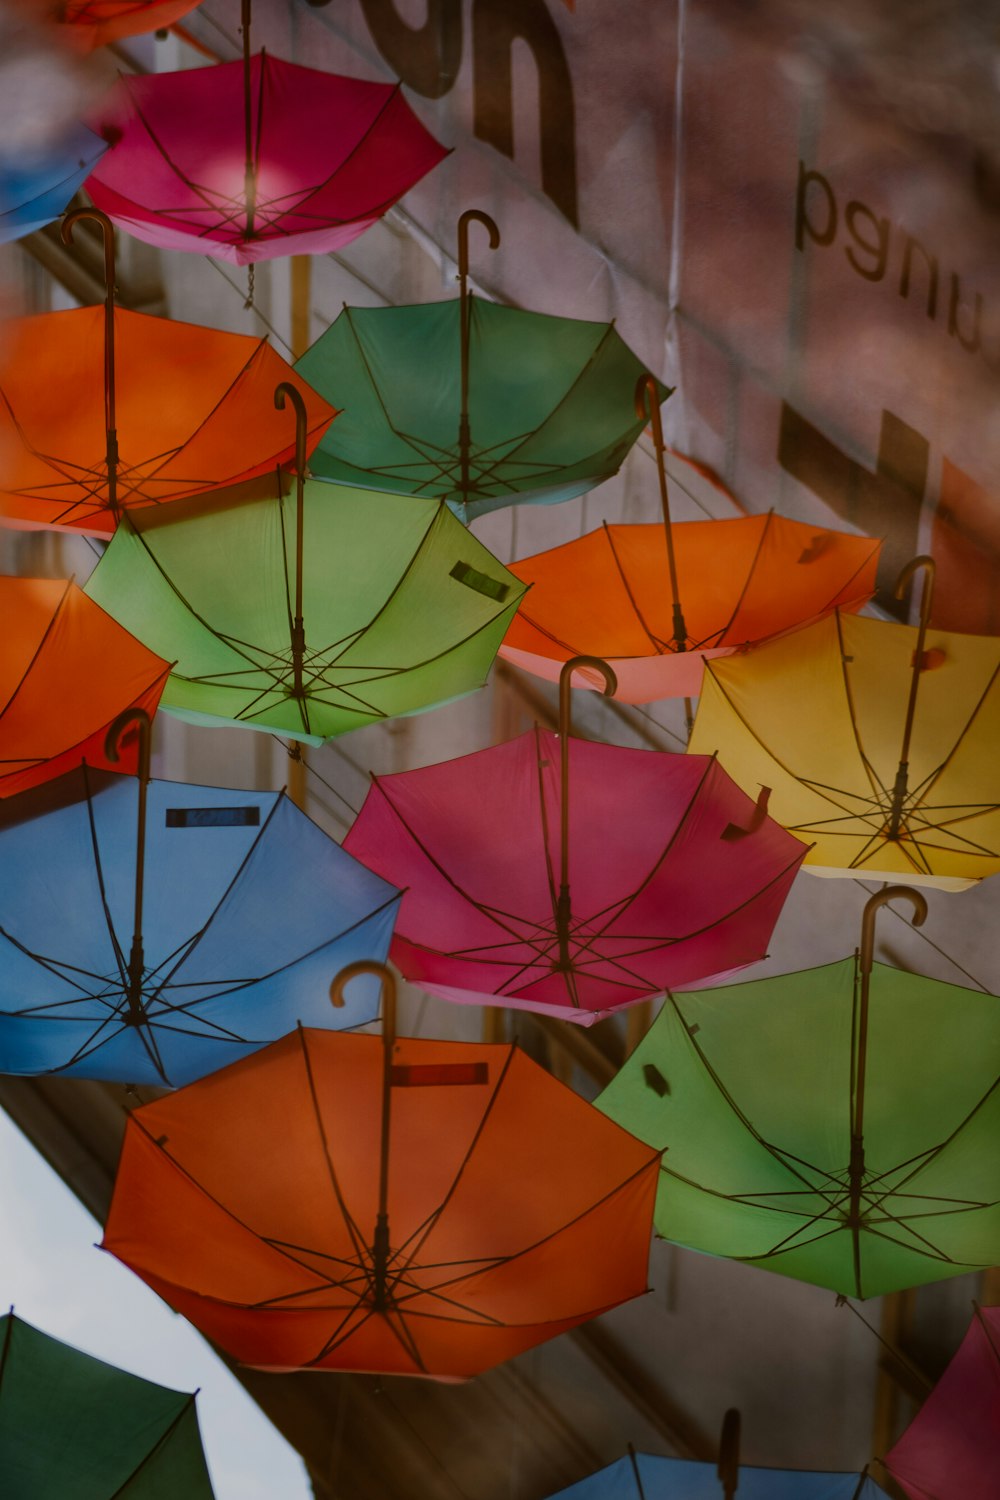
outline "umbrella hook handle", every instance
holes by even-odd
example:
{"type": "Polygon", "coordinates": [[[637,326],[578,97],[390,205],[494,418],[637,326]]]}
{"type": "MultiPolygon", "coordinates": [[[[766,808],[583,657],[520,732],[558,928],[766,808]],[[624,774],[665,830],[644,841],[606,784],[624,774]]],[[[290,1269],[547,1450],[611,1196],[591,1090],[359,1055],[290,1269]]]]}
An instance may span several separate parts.
{"type": "Polygon", "coordinates": [[[672,602],[673,646],[678,653],[687,649],[687,629],[680,598],[680,591],[673,540],[669,498],[665,466],[665,447],[661,420],[659,395],[654,377],[648,371],[639,377],[635,389],[635,411],[639,419],[650,422],[655,453],[666,542],[672,602]]]}
{"type": "Polygon", "coordinates": [[[603,696],[613,696],[617,688],[617,677],[610,665],[601,658],[588,655],[577,655],[566,661],[560,670],[559,683],[559,709],[558,730],[560,742],[561,769],[560,782],[560,881],[556,911],[556,926],[559,949],[558,970],[568,974],[572,968],[569,947],[571,908],[569,880],[569,743],[572,731],[571,710],[572,676],[577,669],[588,669],[598,672],[603,680],[603,696]]]}
{"type": "Polygon", "coordinates": [[[66,245],[72,245],[74,228],[80,220],[87,219],[97,222],[102,232],[105,269],[105,323],[104,378],[106,445],[106,459],[108,474],[108,503],[113,517],[117,520],[119,512],[117,493],[117,475],[119,459],[116,423],[116,401],[114,303],[116,277],[114,231],[112,222],[104,212],[88,205],[72,211],[64,216],[61,227],[61,238],[66,245]]]}
{"type": "Polygon", "coordinates": [[[921,671],[923,667],[925,640],[931,614],[936,567],[933,557],[922,555],[911,560],[902,570],[897,580],[894,592],[896,599],[902,599],[917,573],[922,571],[924,576],[917,641],[913,662],[900,759],[893,791],[887,838],[898,839],[904,803],[908,787],[909,752],[921,671]]]}
{"type": "Polygon", "coordinates": [[[906,899],[913,907],[912,925],[919,928],[925,920],[928,910],[926,899],[921,891],[901,885],[888,885],[872,896],[865,904],[862,919],[862,932],[859,959],[860,985],[860,1002],[856,1028],[856,1043],[852,1060],[851,1149],[849,1172],[849,1200],[848,1221],[854,1241],[854,1269],[856,1294],[862,1297],[860,1255],[861,1202],[865,1169],[864,1146],[864,1114],[869,1014],[869,992],[874,953],[875,919],[879,909],[894,899],[906,899]]]}
{"type": "Polygon", "coordinates": [[[724,1414],[721,1430],[717,1474],[723,1488],[724,1500],[733,1500],[738,1489],[740,1452],[741,1416],[739,1409],[730,1407],[724,1414]]]}
{"type": "Polygon", "coordinates": [[[375,960],[358,960],[347,965],[337,974],[330,987],[330,1002],[338,1008],[344,1005],[344,988],[354,978],[367,974],[376,976],[382,983],[382,1026],[383,1062],[378,1207],[372,1250],[373,1278],[373,1308],[379,1312],[387,1311],[388,1266],[390,1250],[388,1212],[389,1157],[392,1083],[392,1061],[396,1035],[397,989],[395,976],[386,964],[375,960]]]}
{"type": "Polygon", "coordinates": [[[300,706],[305,721],[303,674],[305,639],[303,616],[304,501],[304,477],[305,473],[308,419],[305,403],[301,392],[288,381],[281,381],[274,390],[274,405],[277,410],[284,410],[288,401],[295,411],[296,524],[295,609],[292,630],[293,695],[300,706]]]}
{"type": "Polygon", "coordinates": [[[144,875],[148,783],[151,775],[151,750],[152,722],[148,712],[135,705],[122,711],[109,726],[105,740],[105,754],[112,763],[119,762],[123,735],[130,726],[138,727],[139,751],[137,772],[139,790],[138,803],[133,932],[127,975],[127,994],[128,1014],[125,1024],[140,1025],[147,1019],[142,1000],[142,983],[144,971],[143,925],[144,875]]]}
{"type": "Polygon", "coordinates": [[[500,231],[494,220],[486,213],[477,209],[468,209],[460,215],[457,227],[457,258],[460,295],[460,411],[459,434],[459,498],[464,505],[468,500],[471,487],[471,432],[469,414],[470,350],[471,326],[468,287],[469,247],[469,226],[474,222],[481,224],[488,232],[490,249],[498,249],[500,242],[500,231]]]}

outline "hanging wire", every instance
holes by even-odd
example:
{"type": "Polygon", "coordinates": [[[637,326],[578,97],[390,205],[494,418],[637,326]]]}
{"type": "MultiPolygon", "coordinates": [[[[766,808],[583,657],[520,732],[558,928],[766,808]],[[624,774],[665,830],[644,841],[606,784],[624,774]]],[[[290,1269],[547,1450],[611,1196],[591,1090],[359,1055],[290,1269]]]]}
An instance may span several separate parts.
{"type": "Polygon", "coordinates": [[[846,1296],[839,1294],[836,1298],[836,1307],[846,1306],[896,1361],[906,1367],[923,1388],[929,1391],[933,1389],[933,1382],[922,1369],[911,1360],[904,1352],[889,1341],[867,1320],[846,1296]]]}
{"type": "MultiPolygon", "coordinates": [[[[908,929],[912,931],[932,948],[975,986],[985,994],[993,994],[992,990],[969,971],[949,953],[932,939],[920,928],[914,928],[910,926],[909,919],[902,914],[894,910],[893,906],[888,906],[888,910],[907,925],[908,929]]],[[[872,887],[866,886],[862,881],[855,879],[854,883],[868,895],[874,894],[882,887],[878,886],[872,887]]]]}
{"type": "MultiPolygon", "coordinates": [[[[265,327],[283,347],[287,352],[293,362],[296,356],[291,346],[282,336],[266,316],[262,313],[257,305],[244,301],[244,307],[249,308],[265,327]]],[[[213,257],[205,257],[209,265],[213,267],[227,284],[242,298],[243,294],[238,284],[229,277],[213,257]]],[[[253,265],[248,269],[253,270],[253,265]]]]}
{"type": "Polygon", "coordinates": [[[278,736],[272,734],[271,738],[285,750],[289,758],[299,762],[331,793],[343,804],[354,817],[358,816],[358,811],[346,797],[330,782],[318,772],[310,760],[302,756],[299,748],[293,748],[291,743],[285,741],[278,736]]]}

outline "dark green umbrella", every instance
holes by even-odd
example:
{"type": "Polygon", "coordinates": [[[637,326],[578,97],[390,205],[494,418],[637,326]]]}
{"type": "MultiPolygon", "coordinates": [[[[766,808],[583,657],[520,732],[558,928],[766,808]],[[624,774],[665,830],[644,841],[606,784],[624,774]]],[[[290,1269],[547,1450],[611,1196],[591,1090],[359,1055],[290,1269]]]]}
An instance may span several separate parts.
{"type": "MultiPolygon", "coordinates": [[[[473,220],[488,228],[491,246],[499,245],[499,231],[489,216],[470,209],[459,219],[459,300],[420,305],[369,309],[347,308],[297,363],[296,370],[321,394],[336,392],[341,417],[310,459],[314,474],[355,485],[445,499],[463,521],[514,503],[562,501],[586,492],[616,472],[647,421],[635,408],[635,384],[649,373],[610,324],[549,316],[475,298],[468,291],[468,226],[473,220]]],[[[652,399],[665,400],[671,390],[656,380],[652,399]]]]}
{"type": "Polygon", "coordinates": [[[213,1500],[213,1492],[200,1439],[194,1395],[177,1392],[128,1373],[53,1338],[16,1317],[12,1311],[0,1319],[0,1494],[7,1500],[127,1500],[213,1500]]]}
{"type": "Polygon", "coordinates": [[[597,1104],[629,1131],[664,1151],[655,1219],[659,1233],[677,1244],[763,1267],[852,1296],[869,1297],[996,1265],[1000,1260],[1000,1008],[996,998],[873,963],[875,910],[887,900],[904,897],[915,906],[918,925],[927,909],[920,892],[888,886],[866,905],[860,954],[809,971],[696,993],[669,994],[654,1025],[597,1104]]]}

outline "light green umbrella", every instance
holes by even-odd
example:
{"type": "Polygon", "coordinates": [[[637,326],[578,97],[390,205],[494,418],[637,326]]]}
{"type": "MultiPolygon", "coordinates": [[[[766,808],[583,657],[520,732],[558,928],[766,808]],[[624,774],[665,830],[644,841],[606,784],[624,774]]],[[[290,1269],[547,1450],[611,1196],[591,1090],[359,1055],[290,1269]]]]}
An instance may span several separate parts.
{"type": "MultiPolygon", "coordinates": [[[[478,222],[489,230],[491,246],[499,245],[498,228],[487,215],[470,209],[459,220],[460,299],[420,305],[367,309],[348,307],[296,364],[296,372],[344,411],[311,459],[314,473],[346,483],[445,499],[463,520],[518,502],[558,502],[584,493],[616,472],[648,419],[635,409],[635,385],[649,373],[611,324],[545,315],[472,297],[467,288],[469,223],[478,222]]],[[[665,400],[671,390],[651,377],[651,402],[665,400]]]]}
{"type": "Polygon", "coordinates": [[[212,1500],[213,1492],[201,1445],[194,1395],[174,1391],[126,1372],[58,1341],[11,1314],[0,1318],[0,1492],[6,1500],[173,1500],[212,1500]]]}
{"type": "Polygon", "coordinates": [[[634,1134],[664,1151],[655,1221],[660,1234],[679,1245],[743,1261],[853,1296],[869,1297],[996,1265],[1000,1259],[1000,1007],[999,999],[872,963],[875,911],[888,899],[906,896],[921,922],[926,906],[919,892],[889,886],[866,905],[860,956],[800,973],[701,992],[669,994],[654,1026],[597,1102],[599,1107],[634,1134]]]}
{"type": "MultiPolygon", "coordinates": [[[[160,641],[164,658],[175,663],[160,706],[195,723],[237,722],[316,744],[372,721],[418,712],[481,687],[525,588],[438,501],[380,494],[300,478],[295,495],[282,495],[276,481],[265,498],[189,508],[186,502],[133,514],[122,523],[86,587],[87,594],[147,645],[160,641]]],[[[305,426],[296,391],[281,386],[297,409],[301,448],[305,426]]]]}

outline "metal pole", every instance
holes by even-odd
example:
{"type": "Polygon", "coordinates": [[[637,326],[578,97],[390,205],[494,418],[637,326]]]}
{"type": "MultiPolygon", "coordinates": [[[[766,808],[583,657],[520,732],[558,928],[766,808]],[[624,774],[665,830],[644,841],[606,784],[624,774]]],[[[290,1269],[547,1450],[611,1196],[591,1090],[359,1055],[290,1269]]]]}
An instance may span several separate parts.
{"type": "Polygon", "coordinates": [[[293,695],[301,706],[304,698],[303,677],[303,664],[305,649],[303,614],[304,498],[304,480],[308,418],[302,394],[290,383],[283,380],[274,391],[274,406],[282,411],[289,400],[295,412],[296,425],[295,442],[296,490],[295,609],[291,635],[293,678],[293,695]]]}
{"type": "Polygon", "coordinates": [[[900,600],[918,571],[924,571],[925,575],[921,601],[919,629],[913,663],[900,760],[894,785],[887,838],[898,839],[904,803],[908,787],[909,751],[926,636],[932,604],[935,563],[931,556],[923,555],[912,560],[900,573],[895,590],[895,597],[900,600]]]}
{"type": "Polygon", "coordinates": [[[389,1253],[388,1195],[391,1115],[391,1079],[397,1020],[397,994],[395,977],[387,965],[371,960],[359,960],[348,965],[337,974],[329,990],[332,1005],[339,1007],[344,1004],[343,992],[350,979],[369,973],[381,979],[383,987],[382,1006],[382,1032],[383,1056],[378,1203],[372,1250],[373,1270],[373,1305],[376,1311],[383,1312],[389,1307],[387,1286],[389,1253]]]}
{"type": "Polygon", "coordinates": [[[251,0],[241,0],[241,23],[243,60],[245,135],[245,163],[244,186],[246,221],[245,237],[253,239],[256,202],[256,173],[253,144],[253,119],[251,75],[251,0]]]}
{"type": "Polygon", "coordinates": [[[659,397],[654,377],[648,373],[639,377],[635,390],[635,410],[639,417],[650,421],[656,459],[667,551],[672,600],[673,628],[673,644],[678,653],[687,649],[687,630],[682,608],[672,532],[672,524],[665,467],[665,450],[659,406],[659,397]]]}
{"type": "Polygon", "coordinates": [[[129,707],[118,715],[108,729],[105,741],[105,754],[112,763],[118,763],[123,734],[132,725],[137,725],[139,738],[138,775],[138,805],[133,932],[128,968],[127,1000],[129,1013],[125,1020],[126,1025],[140,1025],[145,1023],[146,1015],[142,1000],[142,985],[144,973],[143,922],[144,875],[147,793],[151,772],[151,718],[147,711],[138,707],[129,707]]]}
{"type": "Polygon", "coordinates": [[[617,687],[617,678],[612,668],[602,659],[587,655],[571,657],[561,668],[559,680],[559,730],[561,757],[560,796],[560,880],[556,914],[556,926],[559,949],[558,970],[567,973],[573,968],[568,946],[571,920],[571,902],[569,880],[569,741],[571,733],[571,680],[574,670],[588,667],[601,675],[604,685],[602,691],[605,696],[613,695],[617,687]]]}
{"type": "Polygon", "coordinates": [[[115,335],[114,319],[115,267],[114,228],[107,215],[94,207],[82,207],[64,216],[61,228],[61,237],[66,245],[73,244],[73,228],[82,219],[94,220],[100,226],[103,240],[105,268],[105,307],[104,382],[108,503],[113,519],[117,522],[120,513],[117,491],[119,456],[116,423],[115,335]]]}
{"type": "Polygon", "coordinates": [[[467,285],[469,257],[469,226],[473,221],[483,225],[488,231],[490,248],[495,250],[500,245],[500,231],[494,220],[482,210],[470,209],[460,215],[457,228],[460,305],[461,404],[459,432],[460,486],[462,502],[467,501],[471,485],[470,468],[471,435],[469,419],[469,352],[471,328],[471,308],[467,285]]]}

